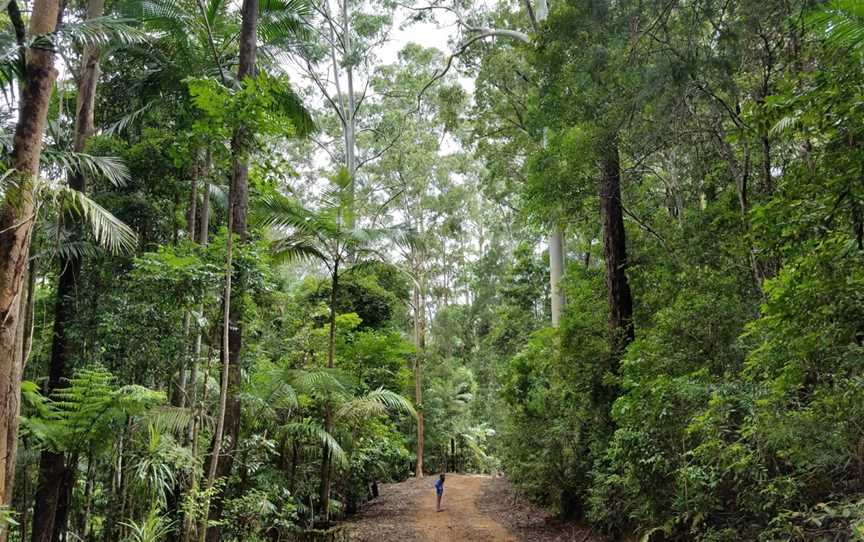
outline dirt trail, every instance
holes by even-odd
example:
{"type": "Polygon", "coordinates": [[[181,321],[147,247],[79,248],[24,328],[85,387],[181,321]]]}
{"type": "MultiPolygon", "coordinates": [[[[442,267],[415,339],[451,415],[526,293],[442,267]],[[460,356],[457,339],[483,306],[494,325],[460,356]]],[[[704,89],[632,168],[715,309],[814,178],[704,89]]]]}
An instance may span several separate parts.
{"type": "Polygon", "coordinates": [[[435,510],[434,477],[409,480],[401,483],[382,485],[380,497],[367,505],[361,514],[352,521],[352,542],[595,542],[600,542],[589,530],[577,524],[558,523],[547,513],[531,505],[517,496],[505,479],[488,476],[447,474],[441,513],[435,510]]]}
{"type": "Polygon", "coordinates": [[[486,486],[492,480],[489,476],[451,474],[447,476],[441,513],[436,511],[434,492],[431,488],[431,482],[435,478],[430,478],[430,490],[426,498],[417,503],[417,513],[411,518],[415,528],[428,542],[447,542],[461,540],[476,542],[518,542],[518,538],[510,534],[505,526],[479,510],[478,502],[483,494],[486,486]]]}

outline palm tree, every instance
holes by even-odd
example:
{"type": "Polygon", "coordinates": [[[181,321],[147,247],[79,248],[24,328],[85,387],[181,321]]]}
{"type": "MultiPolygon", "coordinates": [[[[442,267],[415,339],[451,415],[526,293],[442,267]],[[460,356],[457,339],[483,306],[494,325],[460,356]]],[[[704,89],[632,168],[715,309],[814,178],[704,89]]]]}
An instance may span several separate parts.
{"type": "MultiPolygon", "coordinates": [[[[301,258],[312,258],[321,262],[328,271],[331,289],[329,302],[327,370],[333,370],[335,366],[336,315],[340,276],[358,266],[358,262],[379,257],[375,244],[389,231],[384,229],[358,227],[355,222],[355,193],[350,175],[344,168],[332,179],[332,186],[321,196],[321,206],[316,210],[308,209],[294,199],[280,195],[271,196],[260,205],[258,211],[258,221],[269,228],[272,239],[272,249],[278,261],[289,261],[301,258]]],[[[325,522],[329,517],[329,504],[331,488],[331,450],[325,444],[322,459],[319,497],[325,522]]],[[[324,430],[329,433],[333,430],[334,417],[333,406],[325,396],[324,419],[324,430]]]]}
{"type": "MultiPolygon", "coordinates": [[[[357,427],[366,419],[393,414],[417,415],[409,400],[397,393],[381,388],[358,395],[359,380],[339,369],[331,367],[311,369],[299,369],[272,367],[259,373],[258,378],[250,390],[256,397],[257,411],[261,416],[276,420],[279,425],[278,434],[284,441],[317,443],[322,447],[323,457],[341,467],[347,467],[349,459],[336,436],[339,425],[349,428],[357,427]],[[295,417],[299,409],[298,394],[318,399],[323,403],[326,412],[323,426],[304,418],[297,422],[295,417]]],[[[329,516],[329,491],[328,500],[320,503],[325,521],[329,516]]],[[[293,482],[294,457],[289,474],[293,482]]],[[[328,464],[328,471],[333,467],[328,464]]]]}
{"type": "Polygon", "coordinates": [[[864,49],[864,4],[857,0],[833,0],[814,13],[811,17],[811,21],[823,34],[829,46],[838,49],[847,49],[861,53],[864,49]]]}

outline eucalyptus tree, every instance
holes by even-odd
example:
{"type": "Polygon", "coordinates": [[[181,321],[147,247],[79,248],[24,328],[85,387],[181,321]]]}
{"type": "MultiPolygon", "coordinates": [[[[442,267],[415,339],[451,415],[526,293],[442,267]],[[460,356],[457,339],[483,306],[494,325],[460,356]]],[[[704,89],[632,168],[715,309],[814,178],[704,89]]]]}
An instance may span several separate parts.
{"type": "MultiPolygon", "coordinates": [[[[454,178],[464,172],[466,160],[459,151],[448,154],[444,149],[447,140],[453,141],[466,101],[465,91],[453,77],[447,78],[434,94],[422,95],[422,91],[444,58],[440,51],[410,43],[400,51],[397,64],[378,67],[373,80],[373,90],[382,98],[372,106],[382,119],[382,124],[388,132],[401,134],[390,150],[369,167],[369,188],[380,190],[379,199],[388,204],[390,216],[385,219],[399,221],[408,230],[397,244],[405,271],[412,279],[413,338],[418,351],[414,362],[415,404],[418,413],[417,426],[415,475],[422,478],[424,471],[425,424],[423,406],[423,365],[426,354],[429,315],[439,308],[431,306],[429,297],[437,279],[444,281],[443,288],[449,288],[450,267],[446,264],[449,236],[446,227],[456,222],[460,207],[465,201],[448,197],[458,190],[454,178]],[[436,255],[442,255],[442,265],[438,269],[444,276],[437,276],[433,268],[436,255]]],[[[444,291],[443,303],[449,302],[449,293],[444,291]]]]}
{"type": "Polygon", "coordinates": [[[385,0],[354,1],[350,0],[314,0],[312,4],[316,17],[316,23],[313,27],[314,39],[299,49],[299,54],[291,57],[292,62],[308,81],[312,91],[323,103],[320,124],[323,130],[316,142],[319,152],[325,152],[334,164],[344,168],[358,189],[358,172],[367,164],[374,161],[392,146],[399,135],[382,130],[375,115],[369,113],[369,103],[374,100],[371,85],[378,53],[389,39],[394,20],[392,5],[385,0]],[[331,152],[336,140],[340,140],[341,152],[331,152]]]}
{"type": "MultiPolygon", "coordinates": [[[[624,344],[632,339],[632,299],[626,273],[627,259],[620,190],[620,171],[617,136],[612,128],[601,145],[606,151],[598,168],[601,181],[598,186],[602,220],[602,232],[606,269],[611,335],[624,335],[624,344]]],[[[475,42],[491,38],[504,38],[530,46],[525,74],[520,69],[506,71],[502,81],[516,78],[519,86],[529,83],[527,88],[541,108],[547,100],[548,89],[544,79],[534,83],[531,78],[541,75],[543,56],[531,55],[538,51],[544,54],[549,36],[549,6],[542,0],[535,5],[525,2],[526,15],[522,17],[524,30],[476,25],[471,18],[458,17],[465,36],[461,44],[439,72],[439,77],[448,71],[455,58],[466,54],[475,42]]],[[[516,117],[511,123],[520,137],[524,135],[534,145],[527,160],[542,163],[547,152],[549,129],[536,107],[532,107],[519,93],[505,83],[500,85],[492,78],[488,78],[491,86],[500,86],[500,93],[515,112],[515,116],[505,110],[506,117],[516,117]]],[[[564,302],[561,280],[563,275],[565,254],[563,240],[561,211],[566,211],[567,203],[551,197],[544,201],[541,212],[548,213],[549,208],[558,208],[559,212],[545,220],[552,225],[549,240],[551,310],[553,328],[559,325],[564,302]]],[[[549,184],[553,190],[559,186],[560,181],[541,177],[540,182],[549,184]]],[[[617,120],[611,117],[602,121],[614,127],[617,120]]],[[[607,114],[609,110],[594,111],[595,116],[607,114]]],[[[604,6],[597,6],[597,13],[606,13],[604,6]]],[[[492,103],[494,109],[499,105],[492,103]]]]}
{"type": "MultiPolygon", "coordinates": [[[[442,10],[456,17],[461,36],[456,48],[421,91],[425,92],[430,86],[448,73],[458,58],[467,57],[475,45],[491,39],[498,40],[511,41],[531,47],[536,46],[536,38],[542,31],[549,12],[549,7],[546,0],[540,0],[533,4],[528,0],[524,3],[526,13],[515,20],[521,25],[515,28],[507,27],[513,20],[510,13],[504,18],[504,27],[490,26],[486,20],[490,18],[488,14],[476,13],[465,14],[458,4],[454,6],[436,5],[413,8],[421,11],[442,10]]],[[[556,328],[559,324],[565,300],[561,281],[563,277],[565,260],[563,224],[559,211],[543,218],[550,230],[549,238],[551,310],[552,325],[556,328]]],[[[546,134],[542,127],[530,120],[530,115],[522,96],[512,94],[512,89],[504,88],[505,94],[509,94],[518,118],[515,128],[536,149],[541,149],[545,144],[546,134]]],[[[531,82],[530,77],[517,68],[515,72],[508,67],[506,71],[511,72],[527,82],[531,82]]],[[[511,64],[515,61],[511,59],[507,64],[511,64]]]]}

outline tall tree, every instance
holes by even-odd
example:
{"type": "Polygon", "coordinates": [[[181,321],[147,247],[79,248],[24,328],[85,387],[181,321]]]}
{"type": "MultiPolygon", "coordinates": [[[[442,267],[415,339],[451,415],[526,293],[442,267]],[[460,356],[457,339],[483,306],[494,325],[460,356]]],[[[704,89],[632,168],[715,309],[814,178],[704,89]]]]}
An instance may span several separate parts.
{"type": "MultiPolygon", "coordinates": [[[[386,231],[376,228],[358,227],[355,222],[355,188],[347,171],[343,167],[333,180],[332,187],[323,194],[321,208],[314,210],[305,209],[298,201],[282,196],[274,196],[264,201],[261,207],[261,222],[273,231],[273,252],[281,259],[313,258],[324,264],[328,272],[330,285],[327,324],[327,369],[336,369],[337,302],[341,278],[359,261],[377,257],[376,243],[386,231]]],[[[328,521],[330,516],[330,498],[332,486],[333,455],[328,443],[324,442],[320,467],[319,504],[324,522],[328,521]]],[[[332,434],[334,424],[334,404],[325,392],[323,399],[323,428],[326,434],[332,434]]]]}
{"type": "Polygon", "coordinates": [[[8,506],[13,482],[11,473],[17,441],[18,398],[21,384],[21,356],[18,331],[21,324],[21,302],[28,263],[31,237],[39,204],[38,183],[42,139],[47,119],[49,103],[57,73],[54,64],[54,46],[45,46],[44,40],[49,40],[56,27],[61,12],[58,0],[35,0],[29,23],[28,38],[32,40],[39,38],[40,42],[27,47],[25,55],[24,81],[21,90],[18,120],[15,130],[11,163],[14,172],[4,180],[5,187],[0,215],[0,397],[0,506],[8,506]]]}
{"type": "MultiPolygon", "coordinates": [[[[526,12],[523,16],[528,22],[535,35],[519,29],[480,26],[460,15],[457,20],[464,37],[461,44],[446,62],[444,68],[434,74],[432,82],[437,81],[449,71],[455,58],[465,55],[473,44],[486,40],[501,38],[534,47],[536,43],[536,36],[540,35],[549,14],[549,8],[546,0],[538,0],[535,5],[526,0],[524,4],[526,12]]],[[[550,266],[551,322],[553,327],[559,327],[565,301],[564,291],[562,285],[566,256],[564,242],[564,234],[560,220],[553,216],[545,218],[550,232],[548,239],[550,266]]],[[[542,147],[546,145],[546,129],[541,127],[539,131],[535,127],[526,125],[523,118],[520,118],[519,129],[528,133],[529,137],[542,147]]],[[[451,12],[460,14],[462,10],[455,8],[451,12]]],[[[526,104],[522,103],[517,107],[524,110],[526,104]]],[[[521,78],[528,79],[521,73],[517,73],[521,78]]]]}
{"type": "MultiPolygon", "coordinates": [[[[61,540],[69,517],[71,495],[77,473],[77,458],[66,458],[65,454],[46,449],[42,453],[33,517],[32,542],[45,542],[61,540]]],[[[63,251],[58,258],[59,275],[55,305],[51,357],[46,392],[50,394],[63,386],[71,375],[71,364],[75,350],[69,329],[77,311],[79,291],[79,280],[83,255],[75,251],[63,251]]],[[[84,152],[89,138],[94,131],[94,111],[97,84],[100,72],[99,65],[100,49],[93,45],[85,45],[77,77],[78,86],[77,90],[72,151],[79,153],[84,152]]],[[[80,239],[82,231],[81,215],[68,211],[63,217],[64,227],[68,229],[72,239],[80,239]]],[[[84,171],[79,169],[71,172],[68,182],[69,188],[86,194],[86,179],[84,171]]],[[[104,0],[88,0],[86,19],[91,21],[103,16],[104,10],[104,0]]]]}
{"type": "MultiPolygon", "coordinates": [[[[229,200],[228,262],[224,299],[225,311],[223,351],[224,367],[222,374],[222,390],[220,396],[220,410],[213,442],[208,479],[208,487],[212,487],[214,475],[220,477],[230,476],[234,460],[234,452],[240,432],[241,412],[240,394],[241,390],[243,323],[242,296],[243,278],[237,286],[232,287],[231,243],[233,235],[237,234],[241,243],[247,242],[247,229],[250,134],[247,127],[241,123],[234,131],[231,142],[232,156],[232,173],[229,200]]],[[[239,57],[237,77],[241,84],[247,79],[255,77],[258,39],[259,0],[244,0],[242,8],[239,57]]],[[[214,519],[220,518],[222,513],[222,499],[218,498],[210,508],[209,516],[214,519]]],[[[212,526],[207,529],[206,540],[214,542],[220,540],[220,527],[212,526]]]]}

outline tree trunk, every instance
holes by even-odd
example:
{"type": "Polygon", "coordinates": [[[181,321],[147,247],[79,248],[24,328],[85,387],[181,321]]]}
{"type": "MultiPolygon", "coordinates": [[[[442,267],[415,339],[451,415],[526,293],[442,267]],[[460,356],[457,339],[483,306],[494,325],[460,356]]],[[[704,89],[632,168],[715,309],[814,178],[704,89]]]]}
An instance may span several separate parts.
{"type": "Polygon", "coordinates": [[[561,283],[564,271],[564,257],[563,234],[559,227],[555,227],[550,235],[549,240],[550,278],[551,304],[551,312],[552,326],[557,328],[560,324],[561,316],[564,304],[564,291],[561,283]]]}
{"type": "MultiPolygon", "coordinates": [[[[15,404],[20,394],[19,356],[18,331],[22,314],[20,301],[28,262],[31,237],[37,204],[34,184],[39,172],[42,141],[53,85],[57,75],[54,65],[54,53],[50,47],[29,48],[26,53],[25,78],[22,86],[18,120],[14,135],[11,165],[17,172],[18,187],[8,189],[0,208],[0,399],[0,497],[0,506],[8,506],[13,484],[8,475],[17,445],[17,413],[15,404]]],[[[31,36],[50,34],[55,30],[59,11],[59,0],[35,0],[32,6],[29,31],[31,36]]]]}
{"type": "Polygon", "coordinates": [[[210,198],[209,179],[212,163],[212,154],[208,145],[205,155],[205,159],[203,169],[201,176],[204,182],[202,190],[202,203],[200,209],[198,224],[199,230],[197,236],[197,242],[202,245],[207,245],[209,240],[210,204],[210,198]]]}
{"type": "Polygon", "coordinates": [[[108,508],[106,514],[105,526],[103,530],[103,542],[111,542],[117,539],[115,532],[118,520],[121,498],[122,475],[125,431],[119,435],[116,445],[116,461],[112,461],[110,497],[108,500],[108,508]]]}
{"type": "Polygon", "coordinates": [[[299,448],[296,441],[292,441],[291,461],[289,475],[289,489],[292,495],[294,494],[296,485],[296,473],[299,461],[299,448]]]}
{"type": "MultiPolygon", "coordinates": [[[[75,355],[75,346],[68,334],[78,308],[77,300],[82,262],[80,255],[66,252],[58,257],[59,277],[55,305],[51,356],[46,396],[65,386],[71,371],[70,366],[75,355]]],[[[74,473],[68,472],[63,454],[45,450],[40,461],[39,481],[34,508],[32,536],[33,542],[45,542],[59,539],[61,533],[65,530],[68,514],[63,513],[62,521],[57,521],[58,507],[71,498],[71,488],[64,485],[74,482],[74,473]]],[[[89,138],[94,132],[94,109],[99,73],[99,49],[88,45],[83,52],[78,80],[78,87],[73,145],[73,152],[84,152],[89,138]]],[[[82,224],[79,216],[71,212],[65,212],[62,217],[74,240],[80,240],[82,236],[82,224]]],[[[82,193],[86,193],[86,178],[83,171],[78,170],[70,173],[68,179],[69,187],[82,193]]],[[[102,16],[104,11],[104,0],[88,0],[87,19],[94,19],[102,16]]]]}
{"type": "Polygon", "coordinates": [[[417,350],[414,369],[415,385],[415,407],[417,414],[417,441],[415,477],[420,478],[424,476],[425,423],[423,407],[422,367],[425,350],[425,316],[424,295],[422,289],[422,276],[414,288],[414,305],[415,309],[414,320],[414,337],[417,350]]]}
{"type": "Polygon", "coordinates": [[[453,472],[457,470],[456,462],[455,443],[455,438],[451,437],[450,440],[450,468],[453,472]]]}
{"type": "Polygon", "coordinates": [[[58,494],[57,505],[52,536],[51,538],[52,542],[65,542],[67,538],[68,525],[72,509],[72,499],[73,489],[76,483],[78,460],[78,456],[70,456],[63,465],[63,472],[58,494]]]}
{"type": "MultiPolygon", "coordinates": [[[[336,321],[336,310],[339,270],[339,263],[338,258],[335,262],[331,278],[331,287],[329,321],[328,356],[328,369],[335,368],[335,343],[336,321]]],[[[322,458],[320,475],[319,504],[322,508],[323,516],[325,522],[329,521],[329,503],[331,491],[331,453],[329,447],[325,445],[322,451],[322,458]]],[[[333,423],[332,409],[329,400],[325,400],[324,411],[324,431],[332,435],[333,423]]]]}
{"type": "MultiPolygon", "coordinates": [[[[230,289],[230,269],[229,265],[226,299],[229,325],[227,350],[225,354],[227,374],[223,374],[223,388],[226,393],[224,410],[224,436],[227,440],[223,454],[220,440],[214,439],[213,446],[216,474],[220,477],[229,477],[233,464],[233,455],[240,431],[241,415],[241,366],[243,305],[241,299],[244,281],[241,275],[237,289],[230,289]]],[[[231,232],[238,234],[241,243],[247,242],[248,168],[249,134],[246,126],[239,126],[232,138],[233,167],[230,194],[231,232]]],[[[259,0],[243,0],[238,72],[237,79],[241,82],[255,75],[259,0]]],[[[222,515],[222,500],[221,495],[210,509],[210,518],[217,521],[222,515]]],[[[220,538],[220,528],[211,526],[206,533],[208,542],[217,542],[220,538]]]]}
{"type": "MultiPolygon", "coordinates": [[[[761,196],[767,200],[774,194],[774,184],[772,174],[772,166],[771,143],[767,133],[760,136],[760,140],[762,153],[762,160],[760,170],[761,176],[759,190],[761,196]]],[[[757,254],[754,254],[754,269],[757,281],[760,286],[767,280],[775,276],[779,270],[780,264],[779,260],[773,256],[761,257],[757,254]]],[[[763,92],[767,92],[767,87],[763,92]]]]}
{"type": "MultiPolygon", "coordinates": [[[[184,338],[186,342],[185,352],[178,365],[177,382],[172,398],[172,405],[185,408],[187,401],[187,367],[191,364],[190,359],[194,353],[194,342],[191,349],[188,341],[191,320],[189,312],[185,310],[182,325],[184,338]]],[[[199,158],[196,151],[193,161],[190,185],[190,194],[186,217],[187,223],[187,235],[191,241],[195,243],[198,230],[196,226],[198,187],[198,179],[200,170],[199,158]]]]}
{"type": "Polygon", "coordinates": [[[620,185],[620,165],[617,139],[613,137],[606,143],[601,160],[601,173],[600,194],[605,264],[605,273],[609,310],[609,329],[613,356],[617,359],[626,347],[634,338],[633,315],[633,300],[626,273],[627,265],[626,243],[620,185]]]}
{"type": "Polygon", "coordinates": [[[77,532],[80,538],[85,541],[89,538],[89,529],[93,492],[95,481],[95,474],[93,470],[93,464],[94,460],[92,452],[87,458],[87,468],[85,480],[84,502],[80,510],[78,511],[76,525],[77,532]]]}
{"type": "MultiPolygon", "coordinates": [[[[16,382],[21,380],[28,349],[28,341],[27,336],[30,328],[32,316],[32,302],[34,285],[33,280],[35,266],[31,261],[27,271],[27,277],[24,283],[25,290],[20,297],[20,312],[23,316],[19,319],[19,323],[16,335],[16,352],[10,371],[10,381],[16,382]]],[[[11,504],[13,499],[17,452],[17,435],[19,426],[20,404],[20,395],[11,395],[6,398],[10,424],[7,436],[6,448],[7,452],[4,475],[6,480],[6,493],[3,497],[4,502],[11,504]]],[[[2,528],[0,532],[0,542],[7,542],[9,535],[9,528],[2,528]]],[[[25,499],[25,508],[28,503],[25,499]]]]}

